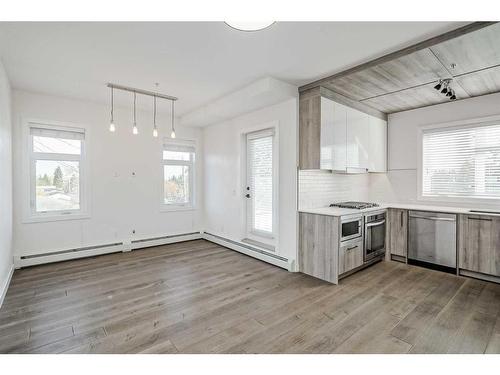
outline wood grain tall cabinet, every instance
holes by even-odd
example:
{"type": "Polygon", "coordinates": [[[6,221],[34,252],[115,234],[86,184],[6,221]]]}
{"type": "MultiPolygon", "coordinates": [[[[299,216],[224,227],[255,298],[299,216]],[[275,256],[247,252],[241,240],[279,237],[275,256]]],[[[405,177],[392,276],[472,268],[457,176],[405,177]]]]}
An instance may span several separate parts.
{"type": "Polygon", "coordinates": [[[387,211],[387,226],[386,243],[387,253],[390,259],[403,262],[407,262],[408,240],[408,210],[391,208],[387,211]]]}
{"type": "Polygon", "coordinates": [[[338,263],[339,223],[338,217],[305,213],[299,213],[299,267],[300,271],[306,274],[337,284],[339,272],[338,263]]]}

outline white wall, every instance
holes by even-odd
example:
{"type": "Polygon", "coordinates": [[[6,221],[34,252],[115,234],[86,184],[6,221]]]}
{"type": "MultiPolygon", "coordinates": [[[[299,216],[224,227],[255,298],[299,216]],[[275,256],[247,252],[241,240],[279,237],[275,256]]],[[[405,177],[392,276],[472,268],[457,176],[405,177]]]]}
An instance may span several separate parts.
{"type": "Polygon", "coordinates": [[[0,306],[2,302],[2,297],[13,265],[12,244],[12,147],[11,100],[11,87],[2,63],[0,60],[0,306]]]}
{"type": "Polygon", "coordinates": [[[131,133],[131,108],[115,108],[115,122],[118,128],[115,133],[109,133],[109,107],[101,104],[25,92],[15,90],[13,94],[14,162],[14,248],[16,256],[35,254],[91,245],[95,245],[197,231],[202,229],[201,207],[203,203],[201,193],[203,150],[201,140],[201,133],[198,129],[176,128],[178,138],[194,139],[198,142],[197,169],[197,210],[174,212],[160,212],[162,178],[161,155],[162,138],[169,134],[169,115],[159,115],[160,137],[156,139],[152,137],[152,117],[150,112],[138,112],[139,135],[135,136],[131,133]],[[43,120],[73,123],[90,131],[87,149],[90,164],[90,219],[60,221],[40,223],[23,223],[22,205],[27,199],[22,192],[23,172],[26,167],[22,161],[22,134],[23,118],[33,118],[43,120]]]}
{"type": "MultiPolygon", "coordinates": [[[[486,117],[500,114],[500,93],[488,95],[401,112],[389,115],[388,124],[388,176],[378,175],[371,180],[371,198],[381,201],[417,202],[417,130],[419,126],[424,125],[486,117]]],[[[487,206],[478,204],[472,206],[482,208],[491,207],[491,204],[487,206]]],[[[434,204],[445,205],[451,205],[444,202],[434,202],[434,204]]],[[[461,206],[472,207],[470,204],[460,203],[461,206]]]]}
{"type": "Polygon", "coordinates": [[[246,237],[244,228],[245,218],[245,199],[243,195],[244,190],[242,174],[245,173],[241,163],[241,156],[245,154],[242,148],[241,138],[243,133],[263,124],[275,121],[279,121],[279,242],[276,250],[277,254],[291,260],[296,260],[296,210],[297,120],[297,100],[293,98],[284,102],[240,116],[231,120],[204,128],[204,171],[205,231],[236,241],[240,241],[246,237]]]}

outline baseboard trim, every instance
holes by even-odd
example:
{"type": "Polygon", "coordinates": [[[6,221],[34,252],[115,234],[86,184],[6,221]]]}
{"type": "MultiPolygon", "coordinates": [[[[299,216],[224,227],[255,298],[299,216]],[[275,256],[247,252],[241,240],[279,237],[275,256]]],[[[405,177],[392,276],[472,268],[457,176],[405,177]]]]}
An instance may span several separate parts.
{"type": "Polygon", "coordinates": [[[10,270],[5,281],[3,283],[1,287],[0,296],[0,308],[1,308],[6,295],[12,278],[14,270],[14,264],[12,264],[10,268],[10,270]]]}
{"type": "Polygon", "coordinates": [[[203,238],[208,241],[212,242],[255,258],[260,260],[274,265],[287,270],[292,271],[294,266],[288,259],[274,254],[271,254],[264,250],[248,244],[236,241],[207,232],[203,232],[203,238]]]}
{"type": "Polygon", "coordinates": [[[496,283],[500,283],[500,277],[492,275],[489,275],[477,272],[465,270],[466,269],[459,269],[459,275],[467,277],[469,277],[482,280],[496,283]]]}

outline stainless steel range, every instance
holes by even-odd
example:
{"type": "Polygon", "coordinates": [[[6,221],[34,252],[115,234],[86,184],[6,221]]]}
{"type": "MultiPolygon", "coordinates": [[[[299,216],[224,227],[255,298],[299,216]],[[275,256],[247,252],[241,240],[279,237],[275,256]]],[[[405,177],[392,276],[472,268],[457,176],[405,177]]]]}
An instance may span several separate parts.
{"type": "Polygon", "coordinates": [[[330,204],[330,207],[335,207],[353,209],[357,209],[359,210],[369,208],[378,207],[378,204],[375,203],[365,202],[347,201],[349,202],[342,202],[334,203],[330,204]]]}

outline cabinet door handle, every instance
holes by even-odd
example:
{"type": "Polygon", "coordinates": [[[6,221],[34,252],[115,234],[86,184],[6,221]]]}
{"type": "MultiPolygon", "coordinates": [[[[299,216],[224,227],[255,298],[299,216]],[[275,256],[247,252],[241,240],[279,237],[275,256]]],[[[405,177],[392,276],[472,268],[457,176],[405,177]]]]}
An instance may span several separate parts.
{"type": "Polygon", "coordinates": [[[348,248],[347,247],[346,252],[348,252],[352,250],[357,248],[359,246],[354,246],[352,247],[348,248]]]}
{"type": "Polygon", "coordinates": [[[404,212],[402,210],[400,213],[400,227],[403,228],[403,216],[404,212]]]}

